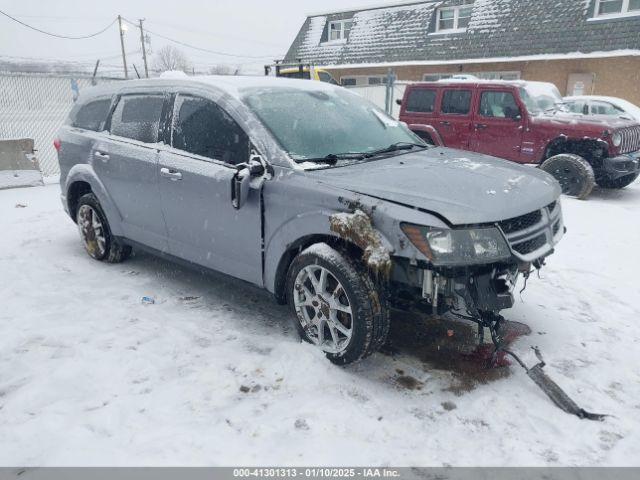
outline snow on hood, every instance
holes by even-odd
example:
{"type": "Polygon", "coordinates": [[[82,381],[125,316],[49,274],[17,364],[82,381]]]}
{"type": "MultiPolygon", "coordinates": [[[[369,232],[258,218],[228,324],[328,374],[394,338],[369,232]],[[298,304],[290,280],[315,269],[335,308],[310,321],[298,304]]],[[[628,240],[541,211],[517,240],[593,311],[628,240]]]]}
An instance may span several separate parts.
{"type": "Polygon", "coordinates": [[[494,222],[518,216],[542,208],[557,199],[561,192],[559,185],[551,176],[537,169],[488,156],[444,148],[434,148],[429,150],[402,155],[367,163],[306,172],[311,176],[331,186],[436,213],[444,217],[453,225],[463,225],[494,222]]]}

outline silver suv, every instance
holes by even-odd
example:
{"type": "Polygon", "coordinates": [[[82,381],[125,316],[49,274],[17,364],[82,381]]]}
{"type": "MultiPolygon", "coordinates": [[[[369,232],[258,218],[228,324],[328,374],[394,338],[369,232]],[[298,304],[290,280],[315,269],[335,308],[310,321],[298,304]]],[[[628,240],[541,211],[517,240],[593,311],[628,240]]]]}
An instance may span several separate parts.
{"type": "Polygon", "coordinates": [[[487,156],[427,145],[401,124],[349,90],[319,82],[257,77],[187,77],[115,83],[85,90],[56,139],[61,172],[62,204],[78,227],[87,253],[98,261],[123,262],[135,246],[227,274],[268,289],[280,303],[289,302],[300,336],[323,350],[331,361],[341,365],[360,360],[382,346],[389,330],[389,308],[418,308],[427,313],[451,312],[498,330],[500,311],[513,305],[512,289],[518,276],[541,267],[564,233],[557,182],[544,172],[487,156]]]}

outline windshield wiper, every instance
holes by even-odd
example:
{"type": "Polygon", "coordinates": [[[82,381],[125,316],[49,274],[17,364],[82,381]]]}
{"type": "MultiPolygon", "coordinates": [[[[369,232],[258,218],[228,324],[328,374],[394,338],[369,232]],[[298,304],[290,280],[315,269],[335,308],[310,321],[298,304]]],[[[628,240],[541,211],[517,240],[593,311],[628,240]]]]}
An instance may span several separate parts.
{"type": "Polygon", "coordinates": [[[382,149],[366,152],[356,152],[334,153],[329,154],[324,157],[310,158],[305,158],[295,159],[296,163],[312,162],[317,163],[326,163],[330,165],[335,165],[340,160],[363,160],[387,153],[391,153],[396,151],[409,150],[417,147],[420,148],[430,148],[425,144],[407,142],[398,142],[382,149]]]}
{"type": "Polygon", "coordinates": [[[397,142],[385,148],[366,153],[364,154],[365,158],[371,158],[382,154],[396,152],[394,151],[410,150],[417,147],[420,148],[430,148],[425,144],[414,143],[408,142],[397,142]]]}

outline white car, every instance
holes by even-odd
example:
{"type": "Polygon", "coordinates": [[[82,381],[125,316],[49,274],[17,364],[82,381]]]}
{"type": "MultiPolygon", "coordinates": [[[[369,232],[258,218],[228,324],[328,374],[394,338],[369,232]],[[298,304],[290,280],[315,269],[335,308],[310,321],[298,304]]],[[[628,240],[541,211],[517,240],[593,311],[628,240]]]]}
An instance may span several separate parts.
{"type": "Polygon", "coordinates": [[[640,122],[640,107],[626,100],[620,98],[604,96],[570,96],[564,98],[565,104],[569,111],[580,114],[589,115],[603,115],[621,117],[640,122]]]}

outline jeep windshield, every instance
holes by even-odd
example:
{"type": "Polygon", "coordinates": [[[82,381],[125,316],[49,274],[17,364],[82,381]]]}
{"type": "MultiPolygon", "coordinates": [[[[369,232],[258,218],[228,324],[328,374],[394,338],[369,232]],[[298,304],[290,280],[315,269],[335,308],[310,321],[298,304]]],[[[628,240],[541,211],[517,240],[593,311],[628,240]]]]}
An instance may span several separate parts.
{"type": "Polygon", "coordinates": [[[277,88],[254,88],[246,90],[243,100],[256,115],[294,161],[305,166],[331,165],[358,162],[402,153],[419,148],[427,148],[427,145],[401,123],[393,119],[360,96],[340,88],[325,89],[277,88]]]}
{"type": "Polygon", "coordinates": [[[563,99],[559,91],[556,86],[550,83],[542,82],[527,82],[526,85],[520,88],[520,95],[527,108],[530,113],[536,115],[548,111],[563,110],[563,99]]]}

